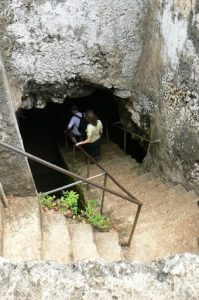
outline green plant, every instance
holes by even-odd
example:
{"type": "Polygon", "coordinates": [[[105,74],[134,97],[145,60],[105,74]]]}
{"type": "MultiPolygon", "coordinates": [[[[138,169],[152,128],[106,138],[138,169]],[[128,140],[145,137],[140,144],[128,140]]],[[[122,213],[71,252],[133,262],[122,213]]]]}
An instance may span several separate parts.
{"type": "Polygon", "coordinates": [[[50,209],[54,208],[57,204],[55,200],[56,197],[55,196],[51,196],[44,193],[39,193],[39,201],[42,207],[46,207],[50,209]]]}
{"type": "Polygon", "coordinates": [[[62,195],[61,198],[56,200],[56,196],[51,196],[44,193],[40,193],[39,196],[39,201],[41,205],[44,209],[46,207],[49,209],[55,209],[60,211],[64,213],[67,217],[71,217],[75,216],[81,220],[84,219],[93,226],[99,230],[108,230],[110,229],[112,224],[110,219],[103,216],[98,212],[96,210],[97,202],[94,200],[90,200],[85,203],[85,210],[81,210],[81,214],[79,214],[78,203],[79,198],[79,194],[73,191],[62,191],[62,195]]]}
{"type": "Polygon", "coordinates": [[[88,222],[98,229],[101,230],[109,230],[112,224],[111,225],[111,220],[103,216],[99,213],[94,214],[96,215],[91,216],[88,218],[88,222]]]}
{"type": "Polygon", "coordinates": [[[61,211],[66,212],[69,208],[75,216],[78,214],[78,204],[79,194],[73,191],[63,191],[62,194],[62,196],[59,202],[59,204],[61,211]]]}
{"type": "Polygon", "coordinates": [[[110,219],[103,216],[98,212],[96,212],[96,201],[94,200],[90,200],[86,202],[85,211],[83,213],[87,219],[89,223],[95,227],[100,230],[106,230],[110,229],[111,225],[111,221],[110,219]]]}
{"type": "Polygon", "coordinates": [[[93,216],[96,212],[95,213],[96,205],[96,201],[94,200],[89,200],[88,202],[87,200],[85,207],[85,211],[82,212],[85,214],[85,215],[88,220],[89,218],[89,217],[93,216]]]}

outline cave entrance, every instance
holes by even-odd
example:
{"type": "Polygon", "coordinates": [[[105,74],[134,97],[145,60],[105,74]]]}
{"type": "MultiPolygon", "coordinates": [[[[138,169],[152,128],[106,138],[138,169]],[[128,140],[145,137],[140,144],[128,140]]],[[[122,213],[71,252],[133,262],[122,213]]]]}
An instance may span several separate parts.
{"type": "MultiPolygon", "coordinates": [[[[118,105],[121,101],[105,90],[97,90],[91,95],[83,98],[67,99],[61,104],[49,102],[43,109],[39,109],[33,108],[29,110],[21,109],[17,112],[17,117],[20,130],[24,145],[26,151],[32,154],[42,158],[52,163],[66,168],[57,147],[60,143],[65,144],[65,136],[64,131],[71,117],[70,110],[71,105],[77,105],[82,112],[88,109],[93,110],[103,122],[105,131],[104,137],[104,141],[107,142],[106,137],[108,127],[109,129],[110,140],[120,145],[121,149],[123,146],[123,133],[121,130],[117,130],[107,125],[111,123],[119,121],[118,105]]],[[[65,176],[55,171],[31,161],[29,161],[30,166],[37,189],[40,192],[45,192],[65,185],[69,183],[65,176]]],[[[130,133],[127,137],[127,153],[132,155],[137,161],[141,161],[146,154],[144,150],[140,145],[138,141],[132,140],[130,133]]]]}
{"type": "MultiPolygon", "coordinates": [[[[102,122],[104,126],[104,141],[107,142],[107,135],[109,136],[109,140],[119,145],[121,149],[124,149],[124,132],[121,130],[110,125],[113,123],[120,121],[119,111],[121,105],[121,99],[112,95],[112,93],[106,90],[97,89],[92,95],[82,98],[78,98],[74,100],[71,100],[71,103],[79,107],[80,111],[84,111],[90,109],[94,111],[102,122]]],[[[141,163],[145,157],[147,153],[147,147],[146,143],[141,143],[138,139],[133,139],[130,133],[126,133],[126,153],[132,156],[137,162],[141,163]]],[[[68,110],[67,116],[70,116],[70,112],[68,110]]]]}
{"type": "MultiPolygon", "coordinates": [[[[30,153],[54,164],[66,168],[57,147],[57,141],[62,139],[63,132],[60,130],[61,124],[60,112],[62,108],[61,105],[49,103],[44,109],[39,109],[33,108],[30,110],[19,110],[17,113],[17,118],[25,150],[30,153]]],[[[70,183],[70,179],[58,172],[31,160],[29,160],[29,163],[32,173],[38,192],[46,192],[60,187],[66,185],[70,183]]]]}

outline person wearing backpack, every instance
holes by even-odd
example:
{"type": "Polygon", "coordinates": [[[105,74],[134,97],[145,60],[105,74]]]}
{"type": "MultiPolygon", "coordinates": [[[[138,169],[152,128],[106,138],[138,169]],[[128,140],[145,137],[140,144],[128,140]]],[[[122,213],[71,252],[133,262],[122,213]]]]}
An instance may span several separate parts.
{"type": "Polygon", "coordinates": [[[103,132],[103,127],[102,123],[92,111],[87,111],[85,114],[85,116],[88,121],[87,130],[86,128],[87,135],[86,139],[77,143],[76,144],[77,148],[79,146],[83,146],[84,148],[90,156],[92,156],[94,159],[101,155],[101,136],[103,132]]]}
{"type": "Polygon", "coordinates": [[[87,122],[82,112],[80,112],[77,106],[73,105],[71,108],[72,115],[73,115],[67,127],[67,131],[66,131],[71,140],[75,143],[84,139],[86,135],[86,132],[87,122]]]}

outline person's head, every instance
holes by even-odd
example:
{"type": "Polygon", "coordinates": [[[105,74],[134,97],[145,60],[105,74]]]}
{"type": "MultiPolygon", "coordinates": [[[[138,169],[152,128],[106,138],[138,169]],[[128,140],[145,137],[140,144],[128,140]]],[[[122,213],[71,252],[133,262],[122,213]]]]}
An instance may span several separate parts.
{"type": "Polygon", "coordinates": [[[89,123],[95,126],[97,125],[97,122],[98,118],[94,113],[94,112],[90,110],[85,112],[85,116],[89,123]]]}
{"type": "Polygon", "coordinates": [[[75,113],[79,112],[79,108],[75,105],[74,104],[71,108],[72,115],[73,114],[77,114],[75,113]]]}

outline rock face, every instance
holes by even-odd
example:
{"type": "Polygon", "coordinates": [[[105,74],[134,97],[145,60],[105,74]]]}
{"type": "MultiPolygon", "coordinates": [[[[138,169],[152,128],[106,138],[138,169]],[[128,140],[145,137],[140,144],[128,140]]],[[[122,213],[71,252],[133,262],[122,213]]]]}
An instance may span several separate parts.
{"type": "Polygon", "coordinates": [[[161,52],[162,60],[162,73],[160,77],[160,82],[158,95],[153,119],[154,125],[152,132],[152,136],[160,138],[161,142],[152,149],[153,160],[166,176],[173,181],[184,183],[185,186],[194,188],[199,192],[199,93],[199,83],[198,79],[199,63],[199,54],[198,49],[199,45],[198,32],[199,34],[198,19],[198,1],[168,1],[163,6],[162,12],[160,16],[160,31],[163,41],[161,52]]]}
{"type": "MultiPolygon", "coordinates": [[[[13,152],[8,151],[0,145],[0,176],[3,187],[6,193],[11,193],[24,195],[28,194],[31,195],[35,194],[36,190],[30,171],[27,160],[23,157],[13,152]]],[[[16,146],[21,149],[22,147],[22,141],[17,124],[15,117],[14,110],[11,101],[11,97],[8,84],[7,79],[3,65],[0,59],[0,124],[0,141],[5,141],[13,146],[16,146]]]]}
{"type": "Polygon", "coordinates": [[[86,261],[82,261],[73,265],[66,265],[53,262],[42,263],[38,262],[29,262],[18,264],[12,263],[3,259],[0,260],[0,298],[6,300],[18,300],[29,299],[33,300],[70,299],[78,300],[83,299],[148,299],[160,299],[164,300],[171,299],[198,299],[199,289],[199,257],[195,255],[186,254],[181,256],[170,257],[164,260],[150,263],[151,264],[135,263],[130,264],[122,262],[106,264],[102,261],[92,262],[86,261]]]}
{"type": "Polygon", "coordinates": [[[4,39],[7,61],[6,65],[15,79],[17,85],[19,85],[24,98],[23,106],[29,108],[34,105],[38,107],[43,107],[46,101],[63,102],[66,97],[72,97],[83,96],[93,92],[95,85],[113,89],[115,94],[124,95],[131,95],[129,87],[132,83],[136,68],[143,49],[143,41],[144,19],[147,10],[146,1],[142,0],[139,4],[135,1],[101,1],[91,0],[75,1],[71,0],[67,1],[25,1],[4,1],[3,15],[7,17],[5,26],[4,39]]]}
{"type": "MultiPolygon", "coordinates": [[[[198,15],[199,11],[198,0],[168,0],[140,1],[132,0],[100,1],[92,0],[74,1],[54,0],[37,1],[27,0],[4,0],[0,9],[0,33],[1,43],[0,47],[7,76],[13,105],[15,109],[22,108],[29,109],[33,107],[43,108],[48,101],[63,103],[64,99],[90,95],[96,87],[110,89],[120,100],[120,112],[122,123],[131,130],[135,130],[152,140],[158,139],[160,143],[152,144],[150,154],[150,160],[165,177],[177,183],[181,183],[188,187],[199,191],[199,118],[199,84],[198,80],[199,64],[199,38],[198,15]]],[[[5,98],[0,106],[7,102],[5,98]]]]}

